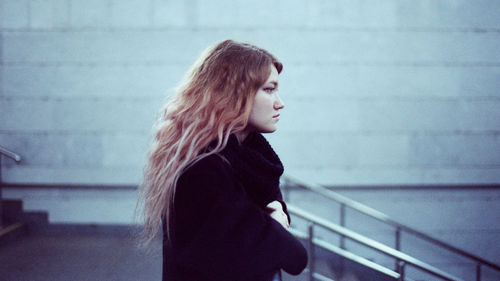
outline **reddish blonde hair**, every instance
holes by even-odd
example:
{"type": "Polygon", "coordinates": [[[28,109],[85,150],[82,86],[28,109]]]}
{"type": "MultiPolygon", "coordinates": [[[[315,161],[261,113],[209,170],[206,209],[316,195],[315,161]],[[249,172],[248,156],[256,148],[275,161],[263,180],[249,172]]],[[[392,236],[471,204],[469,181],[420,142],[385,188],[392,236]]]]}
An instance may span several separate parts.
{"type": "Polygon", "coordinates": [[[144,227],[142,234],[142,243],[148,245],[158,233],[163,220],[169,220],[175,194],[177,180],[185,169],[206,156],[220,152],[226,145],[230,134],[241,132],[246,128],[254,98],[258,90],[265,82],[270,74],[270,66],[274,65],[280,74],[283,66],[275,57],[265,50],[249,44],[227,40],[221,42],[206,50],[193,65],[178,88],[174,97],[164,106],[160,117],[155,126],[155,137],[150,149],[142,183],[139,188],[139,198],[136,211],[141,208],[144,227]],[[212,141],[216,141],[215,147],[209,151],[205,149],[212,141]]]}

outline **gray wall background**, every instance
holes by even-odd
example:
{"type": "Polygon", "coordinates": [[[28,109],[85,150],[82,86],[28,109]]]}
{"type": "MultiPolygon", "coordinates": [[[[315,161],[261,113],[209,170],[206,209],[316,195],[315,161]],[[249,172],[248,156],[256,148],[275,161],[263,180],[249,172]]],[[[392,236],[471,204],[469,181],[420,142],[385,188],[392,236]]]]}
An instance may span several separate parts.
{"type": "Polygon", "coordinates": [[[284,62],[280,93],[286,104],[278,132],[268,137],[285,164],[286,172],[307,180],[336,185],[499,184],[500,174],[500,1],[433,0],[341,1],[319,0],[255,1],[147,0],[1,0],[1,43],[0,144],[23,155],[24,161],[19,166],[4,160],[4,181],[15,183],[138,184],[140,180],[152,123],[163,101],[201,51],[214,42],[228,38],[250,42],[268,49],[284,62]]]}

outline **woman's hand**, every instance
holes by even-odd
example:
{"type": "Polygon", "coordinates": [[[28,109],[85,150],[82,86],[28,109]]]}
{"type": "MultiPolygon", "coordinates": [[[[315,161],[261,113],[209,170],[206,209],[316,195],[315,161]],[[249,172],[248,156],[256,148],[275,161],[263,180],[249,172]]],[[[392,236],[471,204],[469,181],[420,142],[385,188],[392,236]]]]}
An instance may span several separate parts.
{"type": "Polygon", "coordinates": [[[281,204],[279,201],[275,200],[266,206],[270,213],[270,216],[282,225],[285,229],[289,229],[289,224],[287,215],[284,212],[281,204]]]}

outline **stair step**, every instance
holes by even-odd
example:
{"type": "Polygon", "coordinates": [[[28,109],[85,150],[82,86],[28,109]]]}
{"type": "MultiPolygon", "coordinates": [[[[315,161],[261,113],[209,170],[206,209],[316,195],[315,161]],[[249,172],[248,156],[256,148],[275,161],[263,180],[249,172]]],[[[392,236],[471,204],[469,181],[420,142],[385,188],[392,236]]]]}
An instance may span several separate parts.
{"type": "Polygon", "coordinates": [[[25,234],[27,230],[26,224],[22,222],[17,222],[6,225],[0,227],[0,246],[21,236],[25,234]]]}
{"type": "Polygon", "coordinates": [[[48,218],[48,214],[47,212],[37,211],[29,211],[31,212],[26,212],[22,214],[22,220],[28,227],[30,231],[39,229],[44,228],[49,224],[48,218]]]}
{"type": "Polygon", "coordinates": [[[3,198],[1,206],[2,208],[2,213],[4,217],[4,218],[14,220],[16,220],[12,218],[19,217],[23,212],[23,204],[22,200],[4,199],[3,198]]]}
{"type": "Polygon", "coordinates": [[[22,200],[18,200],[6,199],[8,200],[2,200],[1,208],[2,206],[2,213],[1,211],[3,221],[6,225],[13,222],[20,222],[24,224],[24,231],[36,231],[44,228],[49,224],[48,217],[48,213],[41,211],[27,211],[27,212],[23,210],[23,204],[22,200]]]}

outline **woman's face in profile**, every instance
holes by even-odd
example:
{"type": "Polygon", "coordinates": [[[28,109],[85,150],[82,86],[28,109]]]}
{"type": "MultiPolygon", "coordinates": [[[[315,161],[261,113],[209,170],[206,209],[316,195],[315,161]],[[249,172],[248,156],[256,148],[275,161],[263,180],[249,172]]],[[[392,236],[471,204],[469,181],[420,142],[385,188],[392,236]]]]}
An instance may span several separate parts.
{"type": "Polygon", "coordinates": [[[279,120],[279,112],[284,106],[284,105],[278,94],[279,76],[278,72],[275,66],[271,64],[271,72],[266,82],[259,89],[255,97],[249,120],[249,126],[251,131],[262,133],[270,133],[276,131],[277,127],[277,123],[279,120]]]}

